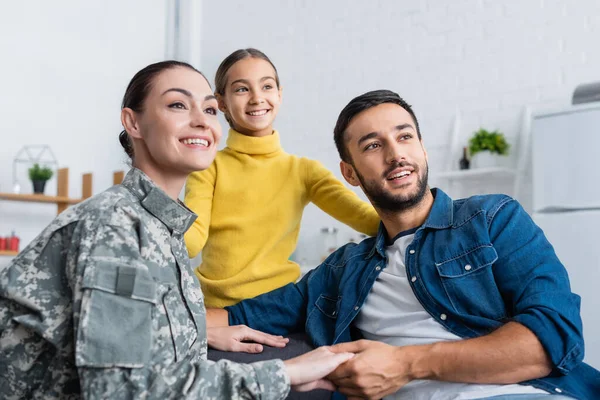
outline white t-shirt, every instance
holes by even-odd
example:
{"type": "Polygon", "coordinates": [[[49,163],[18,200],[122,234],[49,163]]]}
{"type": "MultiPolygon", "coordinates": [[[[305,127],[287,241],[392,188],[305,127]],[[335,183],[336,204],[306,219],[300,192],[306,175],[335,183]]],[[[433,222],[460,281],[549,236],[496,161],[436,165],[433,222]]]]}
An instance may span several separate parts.
{"type": "MultiPolygon", "coordinates": [[[[427,344],[442,341],[462,340],[461,338],[447,330],[427,313],[414,294],[407,274],[404,260],[406,248],[413,240],[414,230],[398,234],[394,243],[386,248],[388,264],[379,275],[356,319],[355,323],[366,339],[382,342],[396,346],[427,344]]],[[[549,394],[532,386],[515,384],[499,385],[456,383],[431,380],[417,380],[411,382],[392,395],[386,397],[386,400],[406,399],[421,400],[475,399],[508,394],[549,394]]],[[[411,277],[414,283],[417,277],[411,277]]]]}

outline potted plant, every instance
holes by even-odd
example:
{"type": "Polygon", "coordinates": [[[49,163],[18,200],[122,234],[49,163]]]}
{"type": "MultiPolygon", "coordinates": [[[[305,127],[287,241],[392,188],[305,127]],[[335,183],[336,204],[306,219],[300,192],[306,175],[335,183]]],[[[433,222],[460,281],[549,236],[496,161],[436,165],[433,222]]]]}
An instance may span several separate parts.
{"type": "Polygon", "coordinates": [[[33,193],[43,194],[46,182],[53,176],[53,172],[50,168],[46,167],[41,167],[37,162],[28,170],[29,174],[29,177],[33,184],[33,193]]]}
{"type": "Polygon", "coordinates": [[[497,156],[507,156],[510,146],[503,134],[496,130],[491,132],[482,128],[475,132],[469,141],[469,152],[471,156],[471,163],[474,168],[479,168],[492,167],[498,165],[497,156]]]}

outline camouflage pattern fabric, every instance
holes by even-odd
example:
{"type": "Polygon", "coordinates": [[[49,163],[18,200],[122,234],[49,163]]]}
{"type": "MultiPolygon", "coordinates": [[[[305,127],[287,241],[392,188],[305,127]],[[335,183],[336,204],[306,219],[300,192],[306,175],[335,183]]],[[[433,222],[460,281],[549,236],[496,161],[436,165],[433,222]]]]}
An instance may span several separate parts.
{"type": "Polygon", "coordinates": [[[172,199],[139,170],[133,168],[122,183],[63,212],[0,273],[0,399],[133,399],[278,399],[285,398],[291,386],[281,359],[250,364],[239,364],[224,360],[218,362],[208,361],[205,310],[200,286],[190,266],[182,236],[195,219],[195,215],[181,203],[172,199]]]}

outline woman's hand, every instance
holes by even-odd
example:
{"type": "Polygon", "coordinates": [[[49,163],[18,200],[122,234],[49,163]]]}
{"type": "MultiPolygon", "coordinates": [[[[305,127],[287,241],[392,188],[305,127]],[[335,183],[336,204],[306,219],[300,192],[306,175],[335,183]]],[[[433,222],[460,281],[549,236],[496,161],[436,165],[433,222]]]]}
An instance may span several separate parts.
{"type": "Polygon", "coordinates": [[[353,357],[354,353],[333,353],[328,347],[324,346],[307,353],[284,362],[291,382],[292,389],[298,391],[310,391],[316,389],[324,389],[334,391],[336,388],[334,384],[323,378],[332,372],[339,366],[353,357]]]}
{"type": "Polygon", "coordinates": [[[281,336],[275,336],[252,329],[245,325],[239,325],[235,326],[231,326],[207,328],[207,332],[208,346],[217,350],[233,352],[259,353],[263,351],[263,344],[266,345],[280,348],[285,347],[289,340],[281,336]],[[244,343],[248,341],[253,343],[244,343]]]}

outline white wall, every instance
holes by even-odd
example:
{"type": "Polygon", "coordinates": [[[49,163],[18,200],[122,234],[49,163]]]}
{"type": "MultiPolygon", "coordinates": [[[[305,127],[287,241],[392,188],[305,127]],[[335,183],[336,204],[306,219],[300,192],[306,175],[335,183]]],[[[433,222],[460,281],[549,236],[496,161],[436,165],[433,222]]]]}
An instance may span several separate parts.
{"type": "MultiPolygon", "coordinates": [[[[338,175],[338,157],[332,139],[332,129],[340,109],[353,97],[371,89],[388,88],[397,91],[413,105],[419,118],[430,159],[431,174],[443,169],[448,154],[449,132],[456,109],[460,110],[462,142],[479,126],[504,131],[516,147],[522,106],[567,104],[576,84],[600,79],[600,53],[594,50],[600,36],[600,2],[593,0],[573,2],[555,0],[517,1],[458,0],[451,2],[424,0],[414,2],[339,0],[224,2],[181,0],[182,28],[179,56],[199,66],[211,78],[221,60],[236,48],[254,46],[266,52],[278,67],[284,88],[284,103],[276,123],[286,151],[320,160],[338,175]]],[[[112,170],[126,169],[125,158],[118,143],[119,104],[127,82],[138,68],[173,54],[173,35],[165,21],[173,16],[173,2],[166,0],[141,0],[90,2],[67,0],[51,2],[40,0],[25,2],[3,2],[0,8],[0,49],[2,53],[0,112],[2,143],[0,147],[0,191],[12,190],[12,159],[24,144],[50,144],[61,165],[70,167],[70,195],[80,196],[80,173],[93,171],[95,194],[110,185],[112,170]]],[[[56,215],[54,205],[0,202],[0,235],[8,235],[13,228],[26,244],[56,215]]],[[[342,228],[341,243],[352,233],[309,205],[304,218],[299,250],[311,247],[321,226],[333,224],[342,228]]],[[[24,191],[30,191],[25,166],[19,165],[19,179],[24,191]]],[[[493,190],[511,192],[509,182],[493,183],[493,190]]],[[[47,190],[52,194],[56,182],[52,179],[47,190]]],[[[491,190],[481,184],[475,190],[491,190]]],[[[433,181],[448,190],[444,182],[433,181]]]]}
{"type": "MultiPolygon", "coordinates": [[[[280,73],[284,90],[284,101],[275,127],[280,130],[284,147],[289,152],[318,159],[338,174],[338,158],[332,138],[332,130],[339,112],[350,99],[368,90],[386,88],[396,91],[413,105],[421,124],[425,143],[429,150],[432,174],[444,167],[449,145],[449,131],[456,108],[462,115],[461,135],[463,143],[480,126],[503,131],[515,145],[524,104],[537,106],[568,104],[575,86],[580,83],[600,80],[600,53],[597,49],[600,36],[600,2],[596,0],[567,1],[563,0],[459,0],[444,2],[434,0],[406,1],[381,0],[361,1],[356,0],[252,1],[231,0],[226,2],[204,2],[197,19],[201,27],[201,68],[212,78],[220,61],[235,49],[250,46],[259,48],[272,58],[280,73]]],[[[308,207],[303,223],[300,244],[306,248],[321,226],[328,223],[317,208],[308,207]]],[[[507,192],[512,186],[494,184],[490,190],[507,192]]],[[[460,154],[451,155],[458,161],[460,154]]]]}
{"type": "MultiPolygon", "coordinates": [[[[121,130],[120,119],[120,102],[128,82],[135,72],[150,63],[164,59],[167,0],[89,1],[67,0],[53,1],[38,0],[3,2],[0,6],[0,50],[2,57],[0,72],[0,129],[2,140],[0,147],[0,192],[12,191],[12,160],[23,145],[49,144],[61,166],[70,167],[70,196],[81,197],[81,173],[93,172],[94,194],[112,185],[112,171],[127,169],[125,156],[118,142],[118,134],[121,130]]],[[[56,206],[32,203],[16,203],[0,200],[0,236],[7,236],[13,229],[22,240],[22,248],[36,236],[56,215],[56,206]]],[[[32,189],[27,176],[27,165],[20,165],[18,174],[23,192],[31,193],[32,189]]],[[[56,186],[54,177],[46,189],[47,194],[55,194],[56,186]]],[[[0,265],[7,262],[6,257],[0,257],[0,265]]]]}

